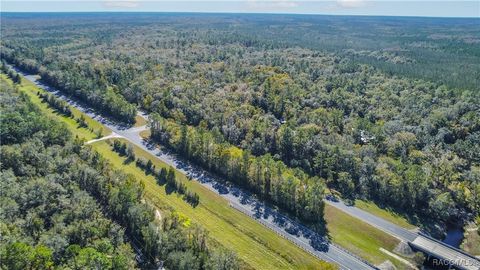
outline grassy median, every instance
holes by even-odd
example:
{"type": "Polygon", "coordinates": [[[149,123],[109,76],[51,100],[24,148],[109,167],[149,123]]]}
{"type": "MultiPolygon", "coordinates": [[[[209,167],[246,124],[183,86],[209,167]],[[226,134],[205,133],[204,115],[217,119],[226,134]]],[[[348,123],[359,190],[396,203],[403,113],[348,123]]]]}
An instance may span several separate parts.
{"type": "Polygon", "coordinates": [[[355,218],[340,210],[330,205],[325,205],[325,219],[327,222],[327,228],[331,239],[334,242],[357,255],[368,260],[376,265],[380,264],[386,260],[390,260],[398,269],[404,269],[405,265],[395,259],[380,251],[381,248],[392,251],[399,242],[399,240],[372,226],[355,218]]]}
{"type": "Polygon", "coordinates": [[[408,220],[404,217],[394,212],[387,209],[381,208],[372,202],[364,201],[360,200],[356,200],[355,202],[355,206],[365,211],[375,215],[384,219],[391,222],[392,223],[409,230],[416,229],[417,227],[408,222],[408,220]]]}
{"type": "MultiPolygon", "coordinates": [[[[133,163],[126,163],[125,158],[112,151],[107,141],[100,141],[90,145],[96,150],[115,167],[134,176],[145,184],[146,198],[160,209],[167,207],[176,211],[181,215],[187,217],[193,222],[199,224],[209,231],[210,237],[217,243],[236,252],[241,259],[250,267],[256,269],[336,269],[333,265],[319,260],[245,215],[230,207],[225,200],[195,181],[188,181],[184,175],[176,171],[177,178],[186,183],[189,189],[200,195],[200,203],[195,209],[174,193],[166,194],[165,187],[157,184],[152,176],[146,174],[133,163]]],[[[46,91],[37,87],[29,81],[24,78],[19,88],[23,92],[27,94],[38,107],[52,117],[65,123],[74,136],[87,140],[96,138],[95,130],[102,129],[103,136],[112,132],[100,123],[85,115],[84,116],[89,128],[81,128],[74,118],[79,118],[83,113],[72,107],[74,119],[57,113],[52,109],[37,96],[38,91],[46,91]]],[[[138,147],[134,147],[137,157],[142,156],[152,160],[157,168],[168,166],[138,147]]],[[[1,75],[4,80],[7,76],[1,75]]]]}
{"type": "MultiPolygon", "coordinates": [[[[74,136],[77,136],[82,139],[89,140],[96,139],[98,135],[103,136],[110,134],[111,130],[102,124],[93,119],[74,107],[70,106],[73,116],[71,117],[66,116],[57,112],[46,104],[42,100],[37,94],[39,92],[47,92],[23,77],[22,82],[19,89],[24,93],[28,95],[30,99],[41,111],[57,120],[65,123],[74,136]],[[80,127],[76,120],[80,118],[82,114],[88,127],[80,127]]],[[[0,74],[3,82],[14,84],[5,74],[0,74]]]]}
{"type": "MultiPolygon", "coordinates": [[[[176,211],[207,229],[214,240],[227,248],[235,251],[242,260],[254,269],[331,269],[333,266],[319,260],[245,215],[230,207],[226,200],[195,181],[190,181],[181,173],[177,171],[177,178],[186,183],[189,190],[196,192],[200,197],[200,203],[195,209],[174,193],[167,194],[164,186],[158,185],[153,177],[146,174],[133,163],[126,163],[125,158],[112,151],[108,141],[101,141],[91,144],[98,151],[117,168],[133,175],[145,184],[146,197],[154,204],[161,209],[167,207],[176,211]]],[[[399,269],[403,269],[404,265],[380,251],[380,247],[392,251],[398,240],[391,236],[337,209],[326,205],[325,217],[330,236],[334,242],[375,264],[379,264],[386,260],[392,261],[399,269]]],[[[37,95],[37,91],[44,91],[25,79],[19,88],[31,97],[32,102],[36,104],[44,111],[64,122],[74,135],[87,140],[96,138],[95,130],[102,130],[103,135],[108,135],[111,131],[100,123],[84,115],[89,128],[81,128],[74,119],[80,117],[83,113],[72,107],[74,118],[66,117],[49,108],[37,95]]],[[[134,146],[136,156],[152,160],[157,169],[167,165],[139,147],[134,146]]],[[[138,126],[142,125],[142,118],[137,121],[138,126]]],[[[148,131],[143,134],[148,136],[148,131]]]]}

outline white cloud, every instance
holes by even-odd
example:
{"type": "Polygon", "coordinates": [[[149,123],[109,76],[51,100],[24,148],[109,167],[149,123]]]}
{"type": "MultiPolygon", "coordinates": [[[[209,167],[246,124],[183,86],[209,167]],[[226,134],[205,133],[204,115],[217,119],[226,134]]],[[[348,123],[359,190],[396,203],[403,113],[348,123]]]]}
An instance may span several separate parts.
{"type": "Polygon", "coordinates": [[[272,0],[271,5],[282,8],[291,8],[296,7],[298,6],[298,2],[285,0],[281,0],[283,1],[273,1],[272,0]]]}
{"type": "Polygon", "coordinates": [[[138,0],[104,0],[103,5],[110,8],[135,8],[139,6],[139,4],[140,4],[138,0]]]}
{"type": "Polygon", "coordinates": [[[271,0],[247,0],[249,8],[258,10],[275,9],[286,9],[298,7],[298,3],[297,1],[285,0],[269,1],[271,0]]]}
{"type": "Polygon", "coordinates": [[[337,4],[342,7],[345,8],[356,8],[364,6],[365,2],[364,0],[337,0],[337,4]]]}

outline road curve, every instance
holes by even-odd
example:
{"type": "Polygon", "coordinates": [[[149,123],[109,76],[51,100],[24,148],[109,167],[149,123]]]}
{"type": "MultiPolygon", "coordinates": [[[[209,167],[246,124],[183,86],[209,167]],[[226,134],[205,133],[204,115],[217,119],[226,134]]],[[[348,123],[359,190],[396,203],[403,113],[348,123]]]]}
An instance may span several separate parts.
{"type": "MultiPolygon", "coordinates": [[[[297,221],[289,218],[279,210],[268,205],[241,188],[225,183],[220,179],[211,175],[206,171],[183,160],[178,158],[173,154],[159,149],[149,144],[140,136],[140,132],[149,129],[145,126],[137,127],[128,127],[119,125],[101,116],[91,109],[66,97],[60,92],[39,82],[36,76],[19,73],[40,87],[52,93],[65,100],[70,104],[103,124],[113,131],[112,137],[122,137],[153,155],[164,162],[196,180],[200,183],[229,201],[231,206],[251,217],[283,237],[320,259],[338,264],[341,269],[351,269],[358,270],[377,268],[353,254],[330,242],[324,237],[314,232],[297,221]]],[[[346,205],[341,201],[336,202],[325,199],[326,203],[343,211],[350,215],[371,225],[399,239],[408,243],[425,241],[425,236],[413,231],[408,230],[358,208],[346,205]]],[[[437,249],[447,250],[452,258],[465,257],[465,253],[437,240],[437,249]]],[[[473,262],[478,266],[479,260],[468,256],[468,262],[473,262]]],[[[148,115],[139,111],[140,115],[148,120],[148,115]]]]}
{"type": "MultiPolygon", "coordinates": [[[[327,240],[324,236],[319,235],[301,224],[297,221],[289,218],[276,208],[270,206],[257,198],[249,192],[224,181],[210,174],[206,171],[183,160],[178,158],[173,154],[163,151],[147,142],[140,136],[140,132],[149,129],[145,126],[132,128],[120,125],[109,120],[103,117],[90,108],[64,95],[59,91],[53,88],[43,84],[37,80],[37,76],[26,74],[20,70],[16,70],[27,79],[43,89],[68,102],[68,103],[109,128],[117,135],[122,137],[132,143],[153,155],[165,163],[173,167],[192,178],[227,200],[231,206],[252,218],[316,257],[323,260],[337,264],[341,269],[354,270],[361,270],[378,269],[364,260],[336,245],[327,240]]],[[[139,115],[148,119],[148,116],[139,111],[139,115]]]]}

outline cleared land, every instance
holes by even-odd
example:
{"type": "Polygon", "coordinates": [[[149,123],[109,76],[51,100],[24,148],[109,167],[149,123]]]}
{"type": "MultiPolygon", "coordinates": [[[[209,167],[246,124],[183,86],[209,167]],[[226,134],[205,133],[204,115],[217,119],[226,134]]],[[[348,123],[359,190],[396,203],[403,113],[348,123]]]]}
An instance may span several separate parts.
{"type": "MultiPolygon", "coordinates": [[[[164,186],[159,186],[152,176],[147,175],[132,163],[125,163],[125,158],[113,152],[107,141],[100,141],[91,145],[116,167],[134,176],[145,183],[147,198],[159,208],[168,207],[174,209],[194,222],[200,224],[208,230],[211,237],[222,245],[237,252],[240,258],[256,269],[318,269],[327,268],[331,266],[315,258],[250,218],[228,206],[227,202],[221,197],[194,181],[188,181],[185,175],[177,172],[177,177],[186,183],[189,189],[200,195],[200,204],[194,209],[174,193],[167,194],[164,186]]],[[[398,241],[394,238],[379,230],[332,207],[327,206],[325,216],[330,236],[334,242],[355,253],[375,264],[379,264],[386,260],[392,261],[399,269],[403,269],[405,265],[381,252],[380,247],[392,251],[398,241]]],[[[89,140],[96,138],[94,131],[102,128],[102,133],[107,136],[111,131],[96,121],[85,115],[86,120],[90,128],[80,128],[75,120],[56,113],[40,100],[36,93],[43,90],[37,87],[32,83],[24,79],[21,89],[31,97],[33,102],[46,111],[65,122],[74,135],[89,140]]],[[[151,159],[157,168],[166,167],[167,165],[134,145],[136,156],[151,159]]],[[[72,107],[75,119],[83,113],[72,107]]]]}
{"type": "Polygon", "coordinates": [[[134,126],[137,127],[143,126],[147,124],[147,123],[146,119],[139,115],[138,114],[135,118],[135,122],[134,126]]]}

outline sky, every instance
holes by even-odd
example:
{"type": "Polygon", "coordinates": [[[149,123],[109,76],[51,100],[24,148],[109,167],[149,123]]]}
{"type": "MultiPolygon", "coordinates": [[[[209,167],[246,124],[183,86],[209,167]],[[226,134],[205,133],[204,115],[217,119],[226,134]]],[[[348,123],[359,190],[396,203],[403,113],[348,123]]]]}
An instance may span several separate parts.
{"type": "Polygon", "coordinates": [[[208,1],[196,0],[76,0],[1,0],[0,5],[1,12],[146,12],[203,12],[226,13],[281,13],[306,14],[353,15],[411,16],[446,17],[471,17],[480,18],[480,0],[473,1],[463,0],[452,1],[444,0],[425,0],[421,1],[409,0],[400,1],[396,0],[378,0],[374,1],[360,0],[305,0],[301,1],[291,0],[218,0],[208,1]]]}

